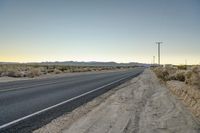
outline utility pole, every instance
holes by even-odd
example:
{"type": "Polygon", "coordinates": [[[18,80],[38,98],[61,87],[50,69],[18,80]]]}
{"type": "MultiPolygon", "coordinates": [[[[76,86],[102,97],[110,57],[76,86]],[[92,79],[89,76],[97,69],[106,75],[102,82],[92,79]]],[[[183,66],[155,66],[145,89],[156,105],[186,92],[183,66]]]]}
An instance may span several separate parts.
{"type": "Polygon", "coordinates": [[[155,65],[155,56],[153,56],[153,65],[155,65]]]}
{"type": "Polygon", "coordinates": [[[156,42],[156,43],[158,46],[158,63],[160,66],[160,44],[164,43],[162,42],[156,42]]]}

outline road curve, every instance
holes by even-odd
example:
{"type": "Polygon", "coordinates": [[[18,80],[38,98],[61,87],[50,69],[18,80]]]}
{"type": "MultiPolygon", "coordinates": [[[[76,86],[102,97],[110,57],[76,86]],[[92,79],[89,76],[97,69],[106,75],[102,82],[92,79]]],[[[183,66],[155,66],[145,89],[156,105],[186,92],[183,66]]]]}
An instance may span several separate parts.
{"type": "MultiPolygon", "coordinates": [[[[40,121],[44,124],[46,119],[48,121],[57,116],[61,115],[66,109],[69,111],[75,108],[97,96],[107,91],[112,88],[114,84],[124,81],[129,78],[136,76],[144,70],[144,68],[136,68],[125,71],[105,72],[98,73],[98,72],[87,74],[83,74],[70,76],[66,76],[54,78],[22,81],[9,82],[5,83],[0,83],[0,131],[8,132],[12,131],[15,132],[19,130],[19,128],[13,126],[20,124],[20,131],[24,131],[21,129],[28,126],[23,126],[27,119],[30,119],[29,123],[33,124],[33,120],[36,123],[42,123],[38,121],[40,121]],[[48,120],[47,117],[50,118],[52,115],[52,118],[48,120]],[[45,114],[48,110],[52,110],[47,113],[45,114]],[[40,114],[43,114],[42,118],[40,114]],[[35,116],[35,118],[31,118],[35,116]],[[101,90],[106,89],[103,91],[101,90]]],[[[35,126],[30,129],[38,128],[39,125],[35,126]]]]}

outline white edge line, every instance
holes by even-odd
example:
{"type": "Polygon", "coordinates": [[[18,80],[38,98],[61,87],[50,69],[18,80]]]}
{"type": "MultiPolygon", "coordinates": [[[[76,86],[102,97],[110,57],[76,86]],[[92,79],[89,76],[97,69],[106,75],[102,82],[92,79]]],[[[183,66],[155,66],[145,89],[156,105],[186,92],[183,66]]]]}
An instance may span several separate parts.
{"type": "Polygon", "coordinates": [[[107,84],[95,89],[88,92],[84,93],[80,95],[67,100],[57,104],[44,109],[31,114],[21,118],[15,120],[0,126],[0,130],[7,127],[17,123],[21,121],[29,118],[42,113],[49,110],[57,107],[64,104],[79,98],[91,93],[97,91],[106,87],[115,83],[123,80],[132,76],[134,76],[132,75],[130,76],[128,76],[120,79],[116,81],[110,82],[112,83],[107,84]]]}

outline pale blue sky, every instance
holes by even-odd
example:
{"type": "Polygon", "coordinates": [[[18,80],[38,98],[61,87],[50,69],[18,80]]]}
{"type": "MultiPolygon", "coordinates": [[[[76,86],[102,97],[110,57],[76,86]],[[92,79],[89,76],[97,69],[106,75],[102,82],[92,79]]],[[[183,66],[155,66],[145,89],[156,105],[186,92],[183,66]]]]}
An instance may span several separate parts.
{"type": "Polygon", "coordinates": [[[128,62],[140,62],[151,63],[153,55],[157,56],[157,49],[155,41],[163,41],[162,52],[162,63],[184,64],[186,59],[189,64],[195,64],[200,63],[200,15],[200,0],[31,0],[0,0],[0,61],[17,61],[22,62],[45,61],[64,61],[68,60],[83,61],[105,61],[128,62]]]}

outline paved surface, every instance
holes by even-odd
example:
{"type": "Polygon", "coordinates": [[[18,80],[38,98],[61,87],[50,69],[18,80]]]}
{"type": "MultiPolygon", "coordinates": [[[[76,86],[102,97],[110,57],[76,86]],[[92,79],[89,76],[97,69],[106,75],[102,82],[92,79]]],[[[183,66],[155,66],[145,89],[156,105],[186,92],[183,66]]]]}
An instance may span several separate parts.
{"type": "Polygon", "coordinates": [[[136,68],[131,70],[125,71],[110,72],[100,73],[95,73],[78,75],[62,77],[36,80],[22,81],[4,83],[0,83],[0,126],[21,118],[54,105],[72,98],[80,95],[87,92],[125,77],[136,75],[144,70],[142,68],[136,68]]]}

